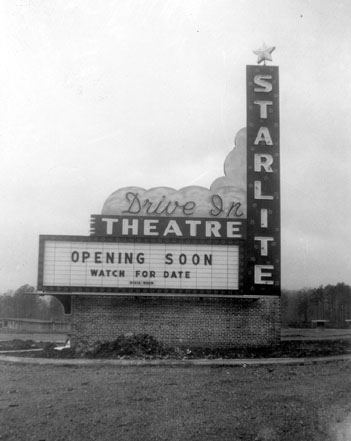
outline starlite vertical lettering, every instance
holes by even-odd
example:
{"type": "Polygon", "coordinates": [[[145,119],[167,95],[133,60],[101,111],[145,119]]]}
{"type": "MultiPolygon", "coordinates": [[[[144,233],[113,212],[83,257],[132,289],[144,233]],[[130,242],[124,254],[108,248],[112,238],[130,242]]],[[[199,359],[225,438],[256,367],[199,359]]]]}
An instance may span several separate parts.
{"type": "Polygon", "coordinates": [[[247,282],[247,288],[251,293],[266,295],[280,295],[280,172],[279,149],[279,98],[278,67],[265,66],[247,66],[247,206],[247,282]]]}

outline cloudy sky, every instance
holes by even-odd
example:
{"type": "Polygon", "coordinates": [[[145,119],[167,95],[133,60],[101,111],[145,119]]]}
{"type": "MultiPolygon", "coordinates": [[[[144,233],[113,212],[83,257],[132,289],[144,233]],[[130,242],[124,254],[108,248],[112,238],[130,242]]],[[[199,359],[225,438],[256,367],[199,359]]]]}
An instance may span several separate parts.
{"type": "Polygon", "coordinates": [[[245,65],[256,63],[256,57],[252,52],[264,43],[278,47],[273,54],[273,64],[280,68],[282,217],[282,288],[301,288],[343,282],[351,284],[351,172],[351,80],[351,3],[346,1],[314,0],[206,0],[124,0],[99,2],[95,0],[3,0],[0,5],[0,156],[1,215],[0,222],[0,293],[27,283],[36,285],[38,234],[71,234],[88,235],[90,214],[100,213],[103,203],[113,191],[125,186],[180,188],[189,185],[209,186],[214,179],[222,175],[224,160],[233,147],[234,136],[246,123],[245,65]]]}

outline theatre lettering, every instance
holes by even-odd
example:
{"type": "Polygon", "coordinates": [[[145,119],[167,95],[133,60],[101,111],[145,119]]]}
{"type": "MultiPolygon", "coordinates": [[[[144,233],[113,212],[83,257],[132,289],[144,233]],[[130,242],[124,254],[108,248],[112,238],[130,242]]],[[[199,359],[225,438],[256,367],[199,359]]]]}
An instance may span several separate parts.
{"type": "Polygon", "coordinates": [[[220,218],[216,219],[188,218],[183,217],[175,218],[162,217],[156,218],[116,216],[91,215],[92,234],[100,236],[131,237],[149,237],[172,238],[194,238],[223,239],[230,238],[243,239],[245,236],[246,219],[226,219],[220,218]]]}

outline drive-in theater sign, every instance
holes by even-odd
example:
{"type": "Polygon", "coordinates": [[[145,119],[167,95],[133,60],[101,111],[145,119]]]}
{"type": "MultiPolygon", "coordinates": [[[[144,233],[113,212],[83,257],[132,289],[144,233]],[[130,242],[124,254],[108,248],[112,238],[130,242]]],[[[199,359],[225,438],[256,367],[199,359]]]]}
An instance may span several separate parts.
{"type": "MultiPolygon", "coordinates": [[[[224,175],[216,179],[208,189],[195,185],[176,190],[166,187],[159,187],[148,190],[137,187],[125,187],[114,192],[105,202],[101,214],[91,215],[91,236],[40,235],[39,256],[38,290],[64,299],[64,305],[79,303],[82,310],[84,301],[88,303],[101,297],[106,298],[105,310],[114,315],[111,298],[120,299],[117,309],[128,300],[136,302],[133,312],[139,310],[141,297],[145,298],[142,304],[151,310],[145,303],[150,296],[154,298],[154,312],[162,303],[166,316],[176,309],[171,300],[177,299],[177,308],[192,308],[192,325],[184,323],[186,313],[181,313],[183,321],[168,340],[176,340],[177,332],[183,335],[177,340],[191,343],[186,337],[200,316],[211,328],[211,316],[218,318],[219,311],[226,316],[231,309],[232,320],[244,313],[256,323],[263,309],[278,310],[277,302],[269,306],[264,298],[277,298],[280,293],[280,228],[279,143],[279,98],[278,67],[265,66],[247,66],[247,128],[238,132],[234,147],[225,160],[224,175]],[[213,305],[214,300],[219,309],[214,312],[213,305]]],[[[147,315],[144,309],[134,323],[119,329],[132,331],[140,329],[140,317],[147,315]]],[[[245,341],[260,343],[261,339],[254,337],[245,341]]],[[[274,326],[277,331],[277,319],[274,326]]]]}

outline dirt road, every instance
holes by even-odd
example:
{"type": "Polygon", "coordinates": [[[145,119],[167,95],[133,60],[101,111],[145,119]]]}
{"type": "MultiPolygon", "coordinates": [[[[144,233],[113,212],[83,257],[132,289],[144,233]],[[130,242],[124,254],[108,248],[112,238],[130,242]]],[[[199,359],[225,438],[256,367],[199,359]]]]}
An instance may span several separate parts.
{"type": "Polygon", "coordinates": [[[219,368],[213,367],[80,367],[21,365],[2,362],[0,366],[0,440],[73,441],[79,440],[118,441],[178,440],[225,441],[245,440],[252,441],[274,440],[295,441],[349,441],[351,437],[351,362],[324,363],[315,365],[219,368]]]}
{"type": "Polygon", "coordinates": [[[23,332],[19,333],[19,332],[14,333],[6,332],[0,332],[0,341],[9,341],[14,339],[23,340],[32,340],[38,342],[43,341],[41,342],[46,342],[61,343],[66,341],[68,337],[68,334],[58,333],[37,333],[23,332]]]}
{"type": "MultiPolygon", "coordinates": [[[[351,339],[351,329],[326,329],[322,330],[318,329],[294,328],[282,328],[281,335],[282,340],[323,340],[332,339],[330,340],[339,339],[351,339]]],[[[62,333],[44,333],[22,332],[0,332],[0,341],[6,341],[14,339],[39,341],[60,343],[65,342],[69,335],[62,333]]]]}

